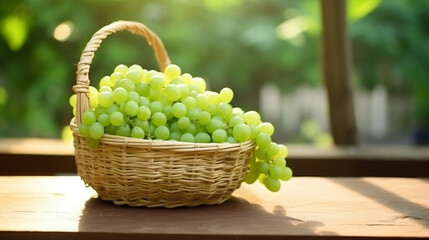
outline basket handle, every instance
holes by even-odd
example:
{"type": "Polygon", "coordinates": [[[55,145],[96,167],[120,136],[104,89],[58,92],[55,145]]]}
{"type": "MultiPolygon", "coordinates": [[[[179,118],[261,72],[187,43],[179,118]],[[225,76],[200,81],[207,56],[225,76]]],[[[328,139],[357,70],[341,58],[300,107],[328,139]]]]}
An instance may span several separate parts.
{"type": "Polygon", "coordinates": [[[146,38],[149,45],[153,48],[158,65],[161,71],[170,63],[170,61],[164,46],[159,37],[147,27],[141,23],[129,21],[116,21],[102,28],[95,33],[87,44],[83,51],[77,66],[77,73],[76,84],[73,88],[73,91],[77,94],[76,113],[76,123],[79,127],[81,123],[81,116],[89,107],[89,86],[90,82],[89,77],[89,71],[95,52],[106,37],[116,32],[126,30],[134,34],[138,34],[146,38]]]}

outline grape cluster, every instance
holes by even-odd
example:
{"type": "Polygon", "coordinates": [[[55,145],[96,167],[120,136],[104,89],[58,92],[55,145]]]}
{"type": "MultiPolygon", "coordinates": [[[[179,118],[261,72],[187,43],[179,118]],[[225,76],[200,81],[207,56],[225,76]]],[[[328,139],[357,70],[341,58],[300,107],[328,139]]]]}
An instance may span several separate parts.
{"type": "MultiPolygon", "coordinates": [[[[82,122],[78,127],[79,133],[84,136],[89,147],[97,147],[100,138],[106,133],[120,136],[147,139],[203,143],[238,143],[250,140],[255,141],[256,146],[249,165],[249,170],[245,176],[245,182],[250,184],[258,180],[262,183],[271,191],[276,192],[281,188],[280,180],[288,181],[292,176],[292,170],[286,166],[285,158],[288,154],[288,149],[285,145],[273,143],[270,138],[274,132],[274,127],[271,123],[262,121],[260,115],[255,111],[244,111],[240,108],[233,107],[230,103],[233,98],[233,91],[227,87],[218,92],[207,91],[205,79],[198,77],[193,77],[188,73],[182,74],[180,68],[173,64],[168,65],[163,72],[152,70],[147,70],[138,65],[126,66],[122,64],[116,67],[111,75],[103,77],[100,81],[98,90],[90,85],[89,102],[90,108],[81,115],[82,122]]],[[[70,97],[70,104],[73,108],[73,113],[76,114],[76,93],[70,97]]]]}

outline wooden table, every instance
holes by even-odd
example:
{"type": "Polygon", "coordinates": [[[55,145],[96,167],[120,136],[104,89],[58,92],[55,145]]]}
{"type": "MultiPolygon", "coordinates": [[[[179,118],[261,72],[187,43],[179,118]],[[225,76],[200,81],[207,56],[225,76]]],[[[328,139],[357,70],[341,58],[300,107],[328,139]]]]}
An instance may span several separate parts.
{"type": "Polygon", "coordinates": [[[2,176],[0,180],[0,239],[126,239],[298,239],[367,239],[371,237],[382,239],[401,238],[429,239],[429,179],[421,178],[342,178],[296,177],[288,182],[283,183],[281,191],[277,193],[271,193],[258,183],[251,185],[243,184],[241,188],[235,191],[232,198],[221,205],[171,209],[157,208],[133,208],[125,206],[116,206],[111,203],[97,199],[94,191],[90,188],[86,188],[78,176],[60,177],[9,177],[2,176]]]}

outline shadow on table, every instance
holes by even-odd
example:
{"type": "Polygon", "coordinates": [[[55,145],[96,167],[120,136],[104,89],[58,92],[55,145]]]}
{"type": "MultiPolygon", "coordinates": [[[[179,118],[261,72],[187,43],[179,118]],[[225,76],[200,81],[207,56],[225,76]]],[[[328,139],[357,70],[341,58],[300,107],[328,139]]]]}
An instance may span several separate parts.
{"type": "Polygon", "coordinates": [[[224,236],[263,235],[337,235],[336,233],[318,231],[318,228],[324,226],[323,222],[313,221],[305,221],[288,216],[285,208],[279,205],[275,206],[272,213],[268,212],[260,205],[250,203],[244,199],[239,197],[232,197],[229,200],[219,205],[191,207],[192,208],[184,207],[168,209],[164,208],[146,208],[144,207],[136,208],[125,206],[116,206],[112,202],[106,201],[96,198],[92,198],[87,201],[81,215],[79,223],[79,231],[88,232],[144,233],[153,234],[175,234],[208,235],[219,234],[224,236]]]}
{"type": "MultiPolygon", "coordinates": [[[[332,181],[338,184],[348,188],[369,198],[399,213],[395,219],[390,219],[390,221],[394,221],[402,219],[412,219],[420,223],[423,227],[429,228],[429,209],[424,206],[414,202],[406,198],[411,190],[407,190],[402,197],[394,193],[374,184],[367,180],[363,179],[356,180],[356,179],[348,179],[340,178],[342,179],[331,178],[332,181]]],[[[429,183],[427,179],[421,181],[429,183]]],[[[421,191],[427,191],[427,189],[421,189],[421,191]]],[[[412,187],[411,185],[406,187],[412,187]]]]}

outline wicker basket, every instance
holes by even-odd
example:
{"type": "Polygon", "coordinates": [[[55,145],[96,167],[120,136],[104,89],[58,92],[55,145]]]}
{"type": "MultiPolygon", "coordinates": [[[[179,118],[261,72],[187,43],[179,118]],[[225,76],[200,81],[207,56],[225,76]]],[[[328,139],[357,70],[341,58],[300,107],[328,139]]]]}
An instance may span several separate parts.
{"type": "Polygon", "coordinates": [[[72,119],[71,123],[74,139],[75,157],[78,173],[85,183],[93,188],[103,200],[109,200],[118,205],[157,207],[172,207],[220,204],[230,198],[233,191],[239,187],[248,168],[248,162],[255,146],[253,142],[249,141],[239,144],[191,143],[137,139],[105,134],[100,140],[99,146],[95,148],[88,147],[84,137],[79,134],[77,125],[80,125],[82,113],[89,108],[89,69],[96,50],[107,36],[118,31],[126,30],[145,37],[154,50],[159,67],[162,71],[170,62],[161,40],[150,30],[142,24],[128,21],[118,21],[104,27],[94,34],[83,51],[77,67],[77,83],[73,88],[77,94],[76,117],[72,119]]]}

